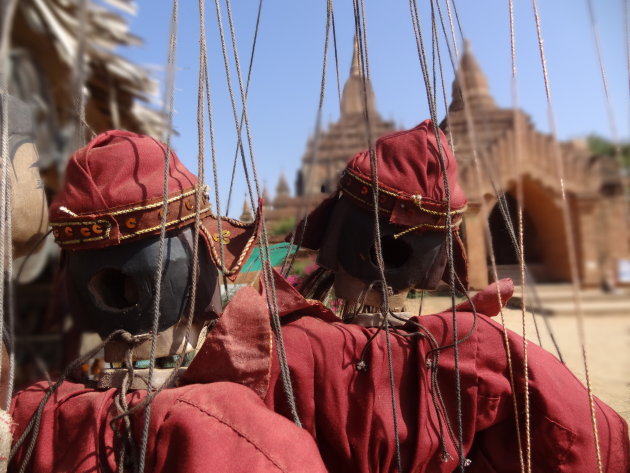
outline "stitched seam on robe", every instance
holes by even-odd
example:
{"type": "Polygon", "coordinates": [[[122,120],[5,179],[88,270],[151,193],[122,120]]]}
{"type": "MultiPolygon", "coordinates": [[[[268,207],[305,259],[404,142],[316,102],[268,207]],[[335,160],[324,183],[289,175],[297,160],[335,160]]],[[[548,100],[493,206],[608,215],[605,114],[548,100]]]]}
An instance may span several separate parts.
{"type": "Polygon", "coordinates": [[[261,453],[275,466],[280,470],[284,472],[287,471],[285,467],[281,466],[279,462],[273,458],[271,454],[246,434],[237,428],[230,422],[226,419],[208,411],[203,407],[193,401],[188,399],[180,398],[176,402],[184,403],[196,408],[200,411],[213,418],[230,428],[236,433],[251,444],[261,453]]]}

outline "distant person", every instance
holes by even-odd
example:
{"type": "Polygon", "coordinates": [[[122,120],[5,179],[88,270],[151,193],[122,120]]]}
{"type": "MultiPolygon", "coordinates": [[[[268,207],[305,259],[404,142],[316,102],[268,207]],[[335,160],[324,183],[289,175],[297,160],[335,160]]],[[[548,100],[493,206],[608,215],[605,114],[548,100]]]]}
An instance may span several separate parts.
{"type": "Polygon", "coordinates": [[[601,286],[601,290],[606,293],[610,294],[614,294],[618,292],[618,290],[613,272],[609,269],[604,270],[601,286]]]}

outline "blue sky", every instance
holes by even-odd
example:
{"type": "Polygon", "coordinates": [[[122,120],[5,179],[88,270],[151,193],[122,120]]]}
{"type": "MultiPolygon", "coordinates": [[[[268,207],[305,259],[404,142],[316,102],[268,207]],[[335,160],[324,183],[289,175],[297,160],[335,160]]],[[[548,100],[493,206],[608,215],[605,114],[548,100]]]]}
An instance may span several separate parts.
{"type": "MultiPolygon", "coordinates": [[[[322,65],[326,1],[264,0],[248,104],[254,151],[261,181],[273,194],[280,171],[292,183],[308,138],[314,131],[322,65]]],[[[598,63],[585,0],[540,0],[540,11],[558,134],[563,140],[595,133],[610,137],[611,133],[598,63]]],[[[384,118],[395,120],[400,127],[411,127],[429,116],[407,1],[366,1],[370,69],[379,111],[384,118]]],[[[473,52],[488,78],[492,94],[500,106],[511,107],[511,70],[507,0],[460,0],[457,4],[464,33],[471,43],[473,52]]],[[[174,124],[179,134],[173,141],[178,155],[192,171],[197,168],[197,89],[199,29],[197,2],[183,1],[180,6],[174,124]]],[[[236,135],[218,34],[214,1],[206,4],[206,26],[221,197],[225,208],[236,141],[236,135]]],[[[610,92],[621,139],[628,139],[628,73],[623,22],[623,0],[594,1],[610,92]]],[[[520,104],[540,130],[549,131],[547,109],[531,0],[515,0],[517,60],[520,104]]],[[[152,70],[155,77],[161,82],[166,61],[171,2],[166,0],[138,0],[139,13],[130,19],[132,31],[144,39],[144,46],[122,49],[122,54],[152,70]]],[[[241,64],[248,64],[258,4],[256,0],[232,0],[232,6],[241,64]]],[[[349,72],[354,27],[351,0],[335,2],[340,77],[342,84],[349,72]]],[[[325,125],[337,119],[339,107],[334,62],[331,48],[323,116],[325,125]]],[[[239,166],[230,215],[240,215],[246,186],[239,166]]],[[[442,44],[445,79],[449,101],[453,72],[442,44]]],[[[206,139],[206,174],[211,172],[209,143],[206,139]]],[[[428,2],[420,1],[421,15],[426,19],[429,14],[428,2]]],[[[426,20],[423,27],[426,42],[431,34],[426,20]]],[[[227,30],[227,16],[224,9],[223,18],[227,30]]]]}

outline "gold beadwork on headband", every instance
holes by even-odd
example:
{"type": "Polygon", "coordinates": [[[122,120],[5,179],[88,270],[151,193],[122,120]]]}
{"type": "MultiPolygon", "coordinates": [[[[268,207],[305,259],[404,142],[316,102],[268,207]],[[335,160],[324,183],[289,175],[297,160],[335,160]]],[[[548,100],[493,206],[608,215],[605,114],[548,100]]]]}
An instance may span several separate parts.
{"type": "MultiPolygon", "coordinates": [[[[161,224],[148,228],[142,229],[132,233],[120,235],[120,240],[128,239],[133,237],[158,230],[161,228],[161,224]]],[[[166,223],[166,227],[168,227],[182,223],[193,218],[195,218],[195,214],[191,214],[178,219],[173,220],[166,223]]],[[[200,210],[200,216],[211,210],[210,207],[200,210]]]]}
{"type": "MultiPolygon", "coordinates": [[[[393,236],[394,239],[397,239],[402,236],[406,234],[422,228],[428,228],[438,230],[445,230],[449,227],[446,225],[440,225],[428,224],[420,224],[409,228],[401,232],[394,235],[393,236]]],[[[460,226],[461,221],[458,222],[450,225],[454,229],[460,226]]]]}
{"type": "MultiPolygon", "coordinates": [[[[443,216],[447,215],[447,212],[433,210],[422,206],[422,195],[417,194],[415,195],[411,195],[411,199],[420,211],[433,215],[443,216]]],[[[367,186],[373,185],[368,181],[362,178],[350,170],[346,170],[348,175],[367,186]]],[[[402,195],[398,193],[394,193],[379,186],[377,192],[389,195],[397,199],[401,199],[402,195]]],[[[451,215],[458,215],[464,213],[467,209],[467,205],[460,209],[451,210],[451,215]]],[[[367,188],[364,192],[365,187],[361,189],[361,194],[367,194],[367,188]]],[[[347,192],[347,188],[343,190],[347,192]]],[[[343,175],[346,175],[345,171],[343,175]]]]}
{"type": "Polygon", "coordinates": [[[108,239],[110,234],[111,226],[111,222],[103,219],[72,222],[59,222],[49,223],[53,230],[53,234],[57,240],[58,244],[63,245],[67,245],[90,242],[108,239]],[[82,236],[71,240],[58,240],[64,234],[68,237],[72,237],[76,235],[75,230],[82,236]],[[63,227],[63,234],[58,230],[63,227]]]}
{"type": "MultiPolygon", "coordinates": [[[[143,210],[147,210],[163,206],[165,201],[162,199],[158,201],[150,204],[120,210],[112,212],[107,212],[111,215],[114,216],[143,210]]],[[[194,188],[170,198],[165,202],[168,204],[175,202],[193,194],[197,191],[194,188]]],[[[205,191],[206,186],[204,186],[205,191]]]]}

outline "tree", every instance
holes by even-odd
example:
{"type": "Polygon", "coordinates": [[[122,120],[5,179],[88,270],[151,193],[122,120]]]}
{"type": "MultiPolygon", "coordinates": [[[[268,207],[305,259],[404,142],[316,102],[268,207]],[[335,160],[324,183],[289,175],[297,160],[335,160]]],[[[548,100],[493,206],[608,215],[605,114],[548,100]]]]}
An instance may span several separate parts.
{"type": "Polygon", "coordinates": [[[621,160],[625,168],[630,168],[630,143],[620,143],[617,148],[617,145],[608,139],[592,133],[587,139],[588,148],[594,155],[609,156],[617,159],[618,153],[621,157],[621,160]]]}

